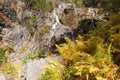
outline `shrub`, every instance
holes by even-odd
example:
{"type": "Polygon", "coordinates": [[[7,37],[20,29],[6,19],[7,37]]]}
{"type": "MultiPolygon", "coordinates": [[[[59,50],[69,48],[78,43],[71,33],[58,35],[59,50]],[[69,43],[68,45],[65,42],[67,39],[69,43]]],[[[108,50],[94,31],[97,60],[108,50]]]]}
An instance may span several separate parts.
{"type": "Polygon", "coordinates": [[[18,76],[17,73],[17,69],[16,71],[15,66],[14,68],[9,60],[5,61],[0,65],[0,71],[1,69],[3,74],[8,74],[13,77],[17,77],[18,76]]]}
{"type": "Polygon", "coordinates": [[[2,62],[6,62],[8,58],[7,59],[6,53],[8,53],[8,54],[14,51],[12,47],[11,49],[11,47],[7,45],[8,46],[5,46],[1,48],[0,49],[0,65],[2,62]]]}
{"type": "Polygon", "coordinates": [[[5,49],[6,53],[10,53],[14,52],[14,49],[8,45],[7,45],[3,47],[5,49]]]}
{"type": "Polygon", "coordinates": [[[17,72],[15,68],[14,68],[6,55],[6,53],[10,53],[14,51],[13,50],[10,46],[6,46],[2,48],[0,48],[0,70],[1,70],[3,74],[10,74],[8,75],[16,77],[17,75],[16,76],[17,72]]]}
{"type": "Polygon", "coordinates": [[[86,19],[79,21],[78,27],[81,31],[82,34],[89,34],[93,32],[94,32],[95,28],[97,27],[96,24],[98,21],[99,20],[93,19],[86,19]]]}
{"type": "Polygon", "coordinates": [[[4,48],[0,48],[0,63],[7,60],[7,56],[6,58],[5,53],[6,52],[4,48]]]}
{"type": "Polygon", "coordinates": [[[112,50],[111,50],[113,57],[114,62],[118,65],[120,65],[120,56],[119,58],[120,53],[120,49],[119,45],[120,37],[119,38],[120,30],[120,22],[119,24],[120,20],[120,17],[119,19],[120,15],[118,12],[118,14],[112,13],[110,13],[108,17],[109,19],[109,21],[107,22],[101,22],[103,21],[97,22],[97,26],[93,33],[90,35],[94,36],[92,35],[102,38],[104,41],[104,43],[112,43],[112,50]]]}
{"type": "Polygon", "coordinates": [[[48,63],[48,64],[45,68],[45,73],[41,75],[43,76],[39,76],[41,77],[37,80],[63,80],[64,78],[63,74],[64,72],[64,66],[59,63],[59,62],[54,60],[50,60],[48,63]]]}
{"type": "Polygon", "coordinates": [[[87,40],[84,40],[80,35],[75,41],[71,41],[69,38],[65,38],[66,40],[68,42],[63,44],[57,45],[56,44],[57,48],[57,49],[61,56],[63,60],[64,65],[65,64],[67,72],[66,77],[66,79],[71,80],[69,79],[74,80],[97,80],[95,79],[100,80],[100,79],[105,80],[109,80],[107,79],[112,78],[114,77],[115,79],[115,75],[112,75],[116,72],[112,70],[111,75],[108,76],[108,72],[109,73],[111,69],[114,69],[113,65],[114,65],[112,61],[110,52],[111,48],[111,44],[108,44],[107,46],[103,44],[103,39],[102,39],[98,37],[93,37],[87,40]]]}
{"type": "Polygon", "coordinates": [[[53,8],[52,1],[50,0],[51,1],[43,0],[27,0],[27,3],[29,7],[33,9],[38,10],[40,9],[46,11],[44,12],[48,11],[47,12],[52,10],[53,8]]]}

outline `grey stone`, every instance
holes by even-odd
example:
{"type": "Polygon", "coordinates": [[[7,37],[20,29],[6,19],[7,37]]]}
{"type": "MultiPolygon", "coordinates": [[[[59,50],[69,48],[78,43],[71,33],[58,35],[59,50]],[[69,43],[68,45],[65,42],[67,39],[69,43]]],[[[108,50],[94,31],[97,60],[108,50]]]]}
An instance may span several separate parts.
{"type": "Polygon", "coordinates": [[[31,60],[26,63],[26,65],[25,69],[26,75],[25,76],[26,80],[37,80],[39,76],[40,77],[44,72],[44,67],[49,64],[47,63],[51,60],[56,60],[60,61],[61,60],[60,57],[56,56],[55,57],[47,58],[42,58],[39,60],[31,60]]]}

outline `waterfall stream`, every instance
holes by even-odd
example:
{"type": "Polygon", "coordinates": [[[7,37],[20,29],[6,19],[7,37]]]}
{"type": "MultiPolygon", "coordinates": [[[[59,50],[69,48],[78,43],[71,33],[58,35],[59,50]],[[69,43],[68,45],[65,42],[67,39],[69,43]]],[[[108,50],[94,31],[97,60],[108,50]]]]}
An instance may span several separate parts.
{"type": "Polygon", "coordinates": [[[59,5],[59,7],[54,9],[52,14],[54,21],[54,23],[52,25],[51,32],[50,30],[51,34],[51,38],[52,37],[54,36],[56,31],[56,27],[57,27],[59,23],[60,25],[60,21],[59,18],[57,14],[57,12],[61,7],[60,6],[62,5],[59,5]]]}

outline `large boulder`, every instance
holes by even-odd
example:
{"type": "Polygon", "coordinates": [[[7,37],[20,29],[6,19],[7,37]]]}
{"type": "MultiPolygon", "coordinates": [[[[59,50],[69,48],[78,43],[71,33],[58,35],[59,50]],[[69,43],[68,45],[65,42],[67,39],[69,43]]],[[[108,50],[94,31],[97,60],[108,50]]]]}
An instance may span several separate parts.
{"type": "Polygon", "coordinates": [[[60,57],[56,56],[54,57],[46,58],[42,58],[39,60],[31,60],[26,63],[25,72],[26,72],[25,79],[28,80],[37,80],[44,72],[45,74],[45,70],[44,67],[49,64],[47,63],[51,60],[55,60],[60,61],[60,57]]]}

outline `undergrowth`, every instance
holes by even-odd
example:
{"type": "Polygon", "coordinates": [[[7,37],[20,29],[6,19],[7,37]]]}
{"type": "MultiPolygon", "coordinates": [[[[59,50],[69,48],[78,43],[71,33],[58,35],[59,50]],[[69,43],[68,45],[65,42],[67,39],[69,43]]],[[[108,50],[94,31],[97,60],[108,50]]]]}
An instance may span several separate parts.
{"type": "Polygon", "coordinates": [[[94,37],[86,41],[80,36],[78,36],[78,37],[75,41],[71,41],[69,38],[65,38],[66,40],[68,42],[63,44],[57,45],[56,44],[57,48],[57,49],[61,56],[63,60],[63,63],[66,67],[66,79],[69,80],[104,80],[115,79],[115,74],[114,74],[116,71],[117,67],[114,67],[114,65],[112,59],[112,55],[110,53],[111,48],[111,44],[104,45],[103,42],[104,41],[100,38],[94,37]],[[110,71],[112,70],[114,69],[114,71],[110,71]]]}
{"type": "Polygon", "coordinates": [[[44,67],[45,73],[44,73],[40,76],[38,80],[63,80],[64,78],[64,74],[63,76],[64,72],[64,66],[57,61],[55,60],[50,60],[49,62],[48,60],[48,65],[44,67]]]}
{"type": "Polygon", "coordinates": [[[38,51],[32,50],[34,51],[29,52],[25,58],[23,60],[24,64],[25,63],[31,59],[31,60],[36,59],[40,59],[41,56],[43,51],[38,51]]]}

